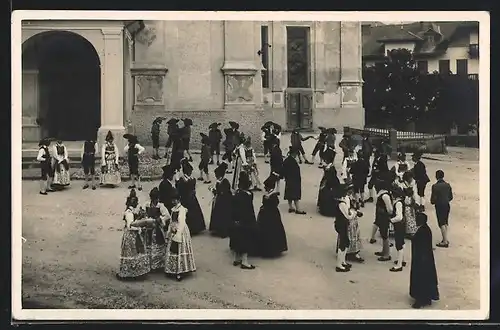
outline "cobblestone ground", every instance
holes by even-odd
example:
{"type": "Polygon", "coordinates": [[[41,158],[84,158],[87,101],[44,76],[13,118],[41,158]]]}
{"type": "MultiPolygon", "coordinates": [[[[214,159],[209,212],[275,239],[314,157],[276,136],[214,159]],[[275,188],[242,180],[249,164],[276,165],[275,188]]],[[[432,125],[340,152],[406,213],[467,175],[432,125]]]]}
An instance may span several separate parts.
{"type": "MultiPolygon", "coordinates": [[[[67,190],[44,196],[38,195],[38,181],[26,181],[22,182],[23,234],[27,241],[22,246],[22,299],[24,308],[236,308],[259,309],[406,309],[412,303],[408,296],[409,280],[409,267],[399,273],[388,272],[392,264],[378,262],[373,253],[380,249],[379,244],[368,244],[374,212],[373,204],[368,204],[360,221],[364,245],[362,253],[366,260],[365,264],[355,265],[350,273],[335,273],[335,237],[332,220],[316,213],[316,200],[321,171],[316,166],[302,165],[303,189],[303,206],[308,213],[306,216],[288,215],[286,202],[281,203],[282,218],[287,234],[289,250],[284,256],[273,260],[257,259],[250,260],[258,267],[252,271],[245,271],[233,266],[227,239],[212,238],[208,233],[193,238],[197,268],[197,273],[180,283],[166,278],[161,274],[153,274],[141,282],[120,282],[114,278],[119,261],[123,209],[128,190],[125,185],[113,189],[81,190],[82,181],[74,181],[67,190]]],[[[439,168],[445,171],[447,180],[452,184],[455,196],[450,217],[450,248],[434,250],[438,271],[441,300],[430,308],[437,309],[479,309],[479,165],[476,157],[464,157],[460,160],[447,156],[440,160],[425,160],[430,177],[439,168]]],[[[209,218],[210,196],[207,185],[198,184],[197,194],[208,224],[209,218]]],[[[433,210],[429,207],[429,220],[436,243],[440,236],[433,210]]],[[[157,182],[146,182],[139,195],[141,202],[146,201],[147,193],[157,182]]],[[[260,167],[262,180],[269,173],[268,165],[260,159],[260,167]]],[[[260,205],[262,193],[257,193],[254,201],[257,210],[260,205]]],[[[407,242],[406,260],[410,260],[410,243],[407,242]]],[[[309,142],[305,150],[313,150],[309,142]]]]}

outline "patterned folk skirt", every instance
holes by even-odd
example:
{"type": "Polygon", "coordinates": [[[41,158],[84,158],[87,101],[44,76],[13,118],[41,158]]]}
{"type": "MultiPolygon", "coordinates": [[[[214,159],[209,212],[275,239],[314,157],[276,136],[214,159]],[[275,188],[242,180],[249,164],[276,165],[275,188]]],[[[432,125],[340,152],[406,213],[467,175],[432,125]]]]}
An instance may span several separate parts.
{"type": "Polygon", "coordinates": [[[117,185],[121,183],[121,175],[119,169],[115,163],[115,159],[109,159],[111,160],[106,160],[106,165],[101,168],[101,174],[100,183],[104,185],[117,185]]]}
{"type": "MultiPolygon", "coordinates": [[[[350,244],[346,251],[346,254],[355,254],[359,253],[362,247],[362,243],[359,226],[358,219],[357,217],[350,221],[349,222],[348,231],[348,235],[350,243],[350,244]]],[[[337,234],[337,240],[336,251],[338,254],[338,250],[339,238],[337,234]]]]}
{"type": "Polygon", "coordinates": [[[182,242],[178,243],[178,247],[175,249],[172,248],[172,243],[174,243],[172,239],[168,239],[166,249],[165,267],[164,270],[166,274],[170,274],[177,275],[196,271],[196,267],[194,257],[190,233],[188,227],[186,226],[182,234],[182,242]]]}
{"type": "Polygon", "coordinates": [[[118,277],[123,278],[135,278],[149,273],[151,269],[148,254],[147,256],[145,245],[142,236],[136,231],[124,228],[121,249],[120,264],[118,277]]]}
{"type": "Polygon", "coordinates": [[[411,236],[415,234],[417,229],[416,221],[415,208],[411,205],[406,205],[405,203],[404,208],[404,218],[406,230],[406,235],[411,235],[411,236]]]}
{"type": "Polygon", "coordinates": [[[161,228],[157,227],[158,228],[149,228],[146,230],[144,230],[144,234],[147,256],[148,254],[150,264],[151,266],[151,270],[163,269],[165,265],[166,248],[166,244],[165,235],[161,228]]]}
{"type": "Polygon", "coordinates": [[[54,177],[53,184],[55,185],[62,186],[66,186],[70,185],[70,174],[68,170],[66,170],[63,164],[56,164],[55,167],[54,177]]]}

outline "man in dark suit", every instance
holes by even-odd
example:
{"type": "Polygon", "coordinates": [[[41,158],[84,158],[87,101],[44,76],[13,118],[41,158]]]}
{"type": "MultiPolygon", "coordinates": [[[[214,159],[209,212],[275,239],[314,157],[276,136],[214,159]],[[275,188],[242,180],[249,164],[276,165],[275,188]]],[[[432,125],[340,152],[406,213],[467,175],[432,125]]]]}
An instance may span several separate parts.
{"type": "Polygon", "coordinates": [[[176,194],[176,183],[174,178],[175,170],[169,165],[163,166],[163,176],[162,180],[159,185],[159,195],[160,193],[159,199],[165,206],[170,212],[173,206],[172,202],[173,198],[176,194]]]}
{"type": "Polygon", "coordinates": [[[432,185],[431,198],[431,204],[435,205],[436,215],[437,219],[442,235],[442,241],[435,246],[446,248],[449,247],[448,232],[448,219],[450,211],[450,202],[452,201],[453,197],[452,189],[449,183],[444,181],[444,172],[441,170],[436,171],[436,176],[437,182],[432,185]]]}

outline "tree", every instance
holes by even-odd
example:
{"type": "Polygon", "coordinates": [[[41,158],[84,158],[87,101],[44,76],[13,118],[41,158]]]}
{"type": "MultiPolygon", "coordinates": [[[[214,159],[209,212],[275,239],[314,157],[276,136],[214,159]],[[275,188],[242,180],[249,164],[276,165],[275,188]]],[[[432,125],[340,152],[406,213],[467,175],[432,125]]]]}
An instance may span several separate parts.
{"type": "Polygon", "coordinates": [[[418,68],[411,52],[405,49],[396,49],[389,52],[384,61],[363,69],[363,78],[365,82],[363,89],[363,95],[367,116],[365,122],[375,124],[388,123],[395,128],[404,129],[409,122],[415,122],[431,113],[436,107],[440,94],[440,76],[436,74],[421,73],[418,68]]]}

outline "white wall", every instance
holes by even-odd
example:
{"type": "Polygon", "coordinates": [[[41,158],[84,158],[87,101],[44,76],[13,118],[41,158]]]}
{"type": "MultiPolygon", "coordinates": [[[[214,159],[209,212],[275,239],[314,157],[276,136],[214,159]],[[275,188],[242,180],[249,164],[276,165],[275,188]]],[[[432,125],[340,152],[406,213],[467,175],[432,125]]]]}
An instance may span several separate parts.
{"type": "Polygon", "coordinates": [[[473,59],[469,58],[468,47],[450,47],[445,54],[439,57],[436,57],[428,60],[428,72],[439,71],[439,60],[450,60],[450,70],[453,74],[457,74],[457,65],[456,61],[460,59],[466,59],[468,62],[468,74],[479,74],[479,59],[473,59]]]}

